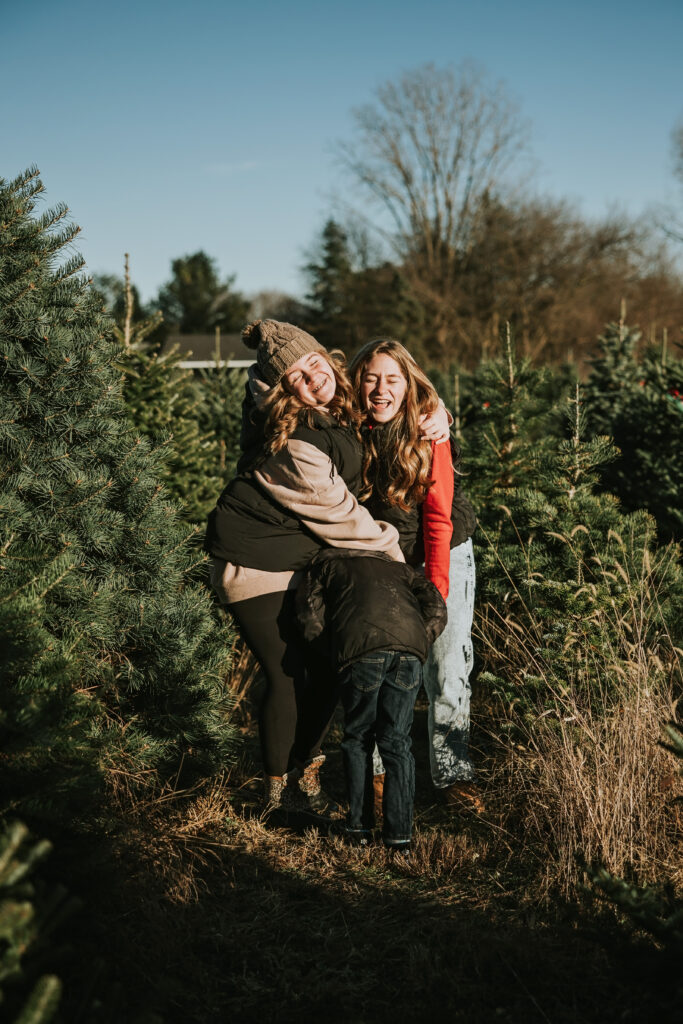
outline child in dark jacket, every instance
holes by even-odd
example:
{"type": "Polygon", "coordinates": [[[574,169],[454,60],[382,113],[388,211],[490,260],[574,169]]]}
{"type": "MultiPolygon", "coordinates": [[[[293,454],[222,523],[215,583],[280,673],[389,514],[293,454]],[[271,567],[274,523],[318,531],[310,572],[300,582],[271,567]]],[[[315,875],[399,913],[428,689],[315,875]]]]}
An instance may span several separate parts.
{"type": "Polygon", "coordinates": [[[383,841],[388,848],[406,851],[411,841],[415,777],[410,735],[414,705],[422,679],[422,668],[431,644],[442,631],[447,621],[446,605],[436,587],[417,569],[378,553],[349,549],[324,549],[312,560],[297,590],[297,617],[305,639],[324,652],[338,673],[345,718],[342,747],[349,796],[348,837],[363,844],[368,843],[374,822],[373,751],[376,741],[386,770],[383,798],[383,841]]]}

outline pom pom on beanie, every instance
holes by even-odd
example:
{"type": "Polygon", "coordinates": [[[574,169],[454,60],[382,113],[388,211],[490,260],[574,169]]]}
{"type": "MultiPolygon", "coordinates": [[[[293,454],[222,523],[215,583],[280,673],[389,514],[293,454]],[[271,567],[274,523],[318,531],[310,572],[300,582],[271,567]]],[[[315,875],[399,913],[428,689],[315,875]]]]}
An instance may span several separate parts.
{"type": "Polygon", "coordinates": [[[259,330],[262,320],[258,319],[244,326],[241,333],[242,340],[247,347],[256,350],[261,339],[261,334],[259,330]]]}
{"type": "Polygon", "coordinates": [[[309,353],[324,350],[314,337],[294,325],[270,319],[253,321],[245,326],[242,332],[242,340],[247,347],[257,351],[257,365],[261,376],[271,386],[276,385],[291,366],[303,356],[309,353]]]}

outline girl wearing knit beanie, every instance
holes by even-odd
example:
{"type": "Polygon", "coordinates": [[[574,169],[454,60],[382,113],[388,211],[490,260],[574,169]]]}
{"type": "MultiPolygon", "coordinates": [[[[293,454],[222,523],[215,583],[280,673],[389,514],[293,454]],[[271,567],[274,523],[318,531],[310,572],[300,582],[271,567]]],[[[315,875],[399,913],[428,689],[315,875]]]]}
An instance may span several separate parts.
{"type": "Polygon", "coordinates": [[[395,527],[376,521],[356,500],[361,484],[361,445],[353,393],[341,356],[326,352],[310,334],[291,324],[267,319],[248,325],[242,334],[247,345],[256,349],[256,368],[243,410],[243,455],[236,476],[228,483],[208,521],[206,548],[212,556],[212,583],[262,667],[267,685],[258,720],[264,771],[264,804],[267,809],[329,813],[330,805],[320,788],[319,770],[324,758],[319,749],[339,696],[326,666],[316,664],[297,633],[294,614],[294,592],[300,571],[323,546],[382,551],[403,562],[395,527]]]}

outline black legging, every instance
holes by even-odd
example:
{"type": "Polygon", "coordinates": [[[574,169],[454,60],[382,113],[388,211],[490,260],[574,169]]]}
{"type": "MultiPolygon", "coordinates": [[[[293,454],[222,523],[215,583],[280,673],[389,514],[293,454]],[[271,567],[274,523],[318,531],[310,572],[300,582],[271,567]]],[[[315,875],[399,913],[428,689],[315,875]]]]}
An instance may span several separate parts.
{"type": "Polygon", "coordinates": [[[230,604],[229,609],[235,618],[245,641],[259,662],[266,678],[266,689],[259,712],[259,731],[265,775],[282,776],[292,767],[295,760],[306,761],[320,752],[320,745],[326,733],[338,699],[336,675],[328,664],[307,648],[297,631],[294,615],[294,591],[262,595],[230,604]]]}

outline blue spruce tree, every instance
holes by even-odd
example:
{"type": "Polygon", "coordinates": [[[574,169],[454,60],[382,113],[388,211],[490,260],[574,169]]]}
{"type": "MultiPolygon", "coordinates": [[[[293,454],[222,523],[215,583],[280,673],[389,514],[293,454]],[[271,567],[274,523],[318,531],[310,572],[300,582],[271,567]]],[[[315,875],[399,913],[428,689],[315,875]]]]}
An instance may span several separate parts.
{"type": "Polygon", "coordinates": [[[138,791],[187,773],[220,771],[230,753],[232,737],[225,684],[232,634],[215,617],[209,595],[197,581],[200,558],[191,540],[197,532],[183,522],[159,481],[164,453],[131,432],[121,394],[119,347],[81,270],[80,257],[62,258],[78,231],[67,224],[65,206],[36,215],[36,205],[43,188],[34,169],[13,181],[0,180],[0,568],[0,621],[5,649],[0,735],[3,804],[63,812],[65,803],[84,814],[91,799],[115,790],[138,791]]]}

